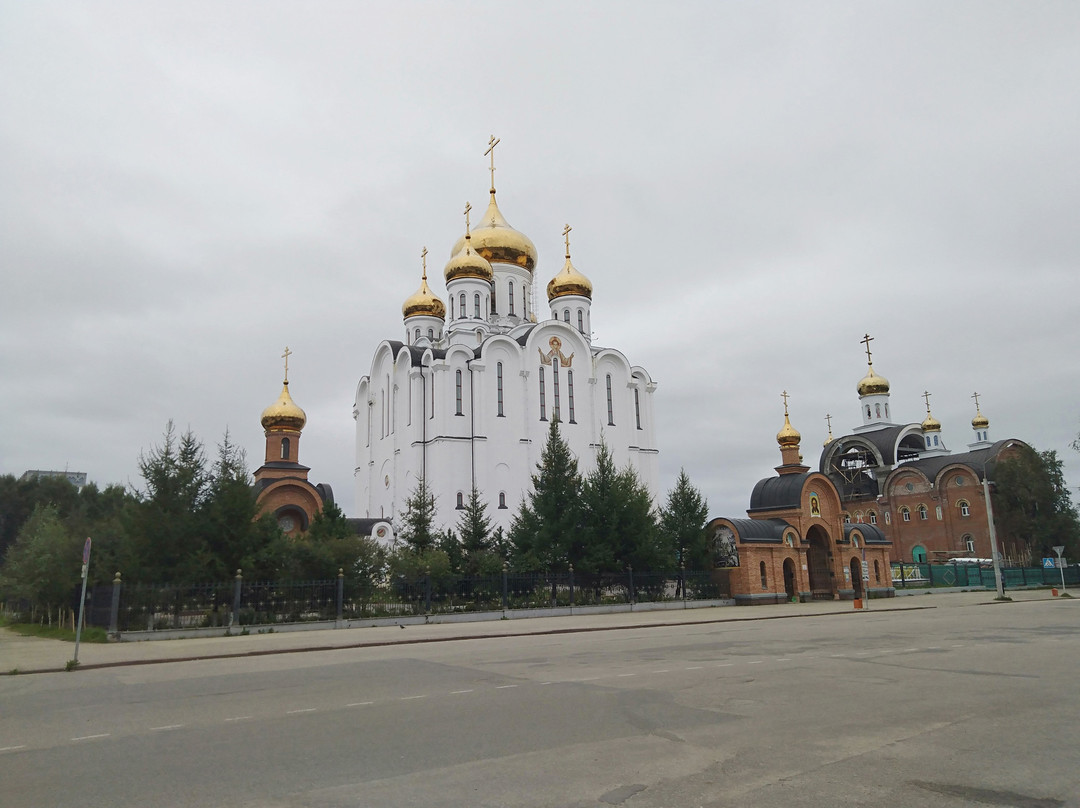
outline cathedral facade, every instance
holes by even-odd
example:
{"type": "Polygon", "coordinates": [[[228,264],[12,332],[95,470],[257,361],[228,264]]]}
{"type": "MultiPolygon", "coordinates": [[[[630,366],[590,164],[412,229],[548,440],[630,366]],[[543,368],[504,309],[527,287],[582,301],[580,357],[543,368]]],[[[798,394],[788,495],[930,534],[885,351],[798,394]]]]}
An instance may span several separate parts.
{"type": "Polygon", "coordinates": [[[630,465],[655,497],[657,489],[657,451],[653,414],[654,379],[617,349],[595,345],[592,336],[592,283],[570,260],[569,225],[564,230],[565,256],[562,268],[543,279],[534,242],[508,224],[495,199],[493,139],[490,145],[492,180],[487,208],[476,228],[471,227],[467,204],[464,234],[452,248],[444,272],[446,301],[429,288],[425,248],[419,289],[403,302],[403,338],[385,340],[376,347],[369,374],[359,380],[354,401],[357,516],[390,520],[399,516],[422,480],[436,501],[436,523],[440,528],[455,527],[473,488],[478,492],[494,527],[507,529],[528,491],[552,421],[556,422],[584,472],[591,468],[601,441],[610,449],[618,466],[630,465]],[[547,309],[534,312],[535,291],[546,292],[547,309]]]}

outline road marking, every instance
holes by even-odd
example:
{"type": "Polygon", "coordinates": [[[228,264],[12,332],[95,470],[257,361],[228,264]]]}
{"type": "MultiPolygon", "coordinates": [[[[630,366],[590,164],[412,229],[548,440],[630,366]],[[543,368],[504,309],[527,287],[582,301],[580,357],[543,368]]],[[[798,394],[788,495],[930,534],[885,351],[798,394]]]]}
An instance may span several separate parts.
{"type": "Polygon", "coordinates": [[[417,695],[405,697],[402,697],[398,700],[412,700],[425,698],[428,696],[425,694],[421,695],[417,695]]]}
{"type": "Polygon", "coordinates": [[[670,669],[659,669],[661,670],[656,670],[652,672],[655,674],[657,674],[670,672],[670,669]]]}
{"type": "Polygon", "coordinates": [[[183,724],[175,724],[171,725],[166,725],[155,727],[150,727],[151,731],[161,731],[172,730],[180,728],[184,726],[183,724]]]}
{"type": "Polygon", "coordinates": [[[926,650],[940,650],[942,646],[928,646],[926,650]]]}
{"type": "Polygon", "coordinates": [[[77,737],[71,738],[71,742],[80,741],[96,739],[107,737],[109,737],[111,733],[104,733],[98,734],[77,737]]]}
{"type": "Polygon", "coordinates": [[[829,656],[832,658],[843,658],[847,655],[843,654],[833,654],[829,656]]]}
{"type": "Polygon", "coordinates": [[[540,685],[549,685],[553,683],[549,681],[544,681],[546,682],[541,682],[540,685]]]}
{"type": "Polygon", "coordinates": [[[462,694],[474,692],[474,690],[472,689],[464,689],[466,690],[461,690],[451,691],[451,694],[462,694]]]}
{"type": "Polygon", "coordinates": [[[914,652],[918,652],[920,650],[917,648],[907,648],[902,651],[902,653],[914,652]]]}
{"type": "Polygon", "coordinates": [[[287,714],[294,714],[314,712],[317,708],[301,708],[303,709],[298,709],[287,711],[287,714]]]}
{"type": "Polygon", "coordinates": [[[369,701],[364,701],[362,702],[358,702],[350,703],[345,706],[349,707],[354,707],[371,705],[375,702],[369,701]]]}
{"type": "Polygon", "coordinates": [[[714,667],[728,667],[733,666],[733,663],[719,663],[714,667]]]}
{"type": "Polygon", "coordinates": [[[956,648],[966,647],[962,644],[954,644],[949,647],[956,648]]]}
{"type": "Polygon", "coordinates": [[[633,677],[637,675],[633,673],[624,673],[618,675],[618,678],[622,678],[633,677]]]}
{"type": "Polygon", "coordinates": [[[510,685],[496,686],[495,690],[496,689],[509,689],[518,687],[518,685],[514,684],[510,685]]]}
{"type": "Polygon", "coordinates": [[[21,749],[26,748],[25,745],[19,745],[17,746],[11,746],[0,748],[0,753],[4,752],[13,751],[21,749]]]}
{"type": "Polygon", "coordinates": [[[754,660],[752,661],[747,661],[747,664],[762,664],[763,660],[754,660]]]}
{"type": "Polygon", "coordinates": [[[588,677],[577,680],[583,682],[588,681],[592,681],[597,680],[601,678],[600,676],[594,676],[592,677],[588,677]]]}
{"type": "Polygon", "coordinates": [[[781,662],[787,662],[792,660],[789,658],[778,658],[774,661],[781,662]]]}
{"type": "Polygon", "coordinates": [[[223,719],[227,722],[230,722],[246,720],[250,719],[252,717],[248,714],[247,716],[231,717],[223,719]]]}
{"type": "Polygon", "coordinates": [[[685,670],[699,670],[703,668],[705,666],[692,666],[685,668],[685,670]]]}

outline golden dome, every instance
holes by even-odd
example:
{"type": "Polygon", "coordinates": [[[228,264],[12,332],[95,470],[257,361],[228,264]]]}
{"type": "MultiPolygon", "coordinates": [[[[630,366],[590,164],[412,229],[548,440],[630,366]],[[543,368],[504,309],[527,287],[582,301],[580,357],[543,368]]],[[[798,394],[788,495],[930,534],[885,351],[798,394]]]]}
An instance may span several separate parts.
{"type": "Polygon", "coordinates": [[[570,295],[578,295],[591,299],[592,291],[592,283],[572,265],[569,255],[567,255],[564,267],[547,285],[547,295],[549,302],[559,297],[570,295]]]}
{"type": "Polygon", "coordinates": [[[942,428],[940,422],[929,413],[920,426],[924,432],[940,432],[942,428]]]}
{"type": "Polygon", "coordinates": [[[403,317],[408,318],[414,316],[431,316],[445,320],[446,307],[442,300],[432,293],[427,284],[426,273],[426,268],[422,275],[422,282],[420,288],[404,302],[402,307],[403,317]]]}
{"type": "Polygon", "coordinates": [[[870,365],[867,375],[858,383],[857,390],[860,397],[875,394],[885,394],[889,393],[890,387],[888,380],[874,372],[872,365],[870,365]]]}
{"type": "Polygon", "coordinates": [[[792,427],[787,413],[785,411],[785,422],[783,428],[778,432],[776,437],[778,444],[782,447],[798,447],[801,440],[801,435],[797,430],[792,427]]]}
{"type": "Polygon", "coordinates": [[[989,420],[977,409],[977,415],[972,419],[971,423],[973,428],[978,430],[988,428],[989,424],[989,420]]]}
{"type": "Polygon", "coordinates": [[[263,411],[261,418],[261,423],[264,429],[268,430],[278,428],[302,430],[306,423],[306,413],[294,403],[289,393],[287,380],[286,380],[281,394],[277,400],[263,411]]]}
{"type": "Polygon", "coordinates": [[[490,263],[472,248],[470,232],[465,234],[463,247],[447,264],[444,271],[444,277],[447,284],[454,280],[461,278],[475,278],[490,282],[493,278],[493,271],[490,263]]]}
{"type": "MultiPolygon", "coordinates": [[[[479,225],[471,231],[472,248],[487,261],[494,263],[514,264],[530,271],[534,269],[537,259],[536,248],[528,237],[512,228],[503,216],[497,205],[494,191],[492,191],[489,205],[479,225]]],[[[451,254],[455,257],[461,252],[465,242],[464,235],[455,244],[451,254]]]]}

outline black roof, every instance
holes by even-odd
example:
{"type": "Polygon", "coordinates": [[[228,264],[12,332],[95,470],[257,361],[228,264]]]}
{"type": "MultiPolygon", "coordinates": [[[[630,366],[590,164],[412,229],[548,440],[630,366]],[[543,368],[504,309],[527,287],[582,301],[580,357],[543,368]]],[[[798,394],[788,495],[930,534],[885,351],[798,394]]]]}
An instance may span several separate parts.
{"type": "Polygon", "coordinates": [[[755,486],[751,495],[749,512],[782,508],[791,508],[799,505],[802,490],[805,482],[810,472],[795,474],[788,474],[762,479],[755,486]]]}
{"type": "Polygon", "coordinates": [[[861,533],[867,544],[891,544],[881,529],[874,525],[867,523],[846,523],[844,526],[844,538],[850,540],[851,531],[857,530],[861,533]]]}
{"type": "Polygon", "coordinates": [[[433,358],[438,359],[444,358],[446,354],[446,350],[437,348],[412,345],[407,346],[402,342],[398,340],[387,340],[386,342],[391,348],[393,354],[395,358],[403,347],[407,347],[410,354],[411,365],[417,367],[421,365],[424,354],[428,351],[431,351],[433,358]]]}
{"type": "Polygon", "coordinates": [[[728,519],[738,532],[739,540],[745,542],[773,542],[778,543],[782,541],[783,531],[791,525],[782,519],[772,519],[760,520],[739,518],[741,519],[728,519]]]}
{"type": "Polygon", "coordinates": [[[361,518],[351,517],[346,519],[347,524],[351,527],[357,536],[371,536],[374,526],[379,523],[384,522],[390,522],[385,518],[361,518]]]}
{"type": "Polygon", "coordinates": [[[1015,439],[1006,439],[998,441],[987,447],[972,450],[958,454],[951,454],[924,458],[904,464],[896,468],[915,468],[925,474],[930,481],[934,481],[939,473],[947,466],[954,464],[962,464],[970,467],[981,481],[984,476],[984,471],[992,473],[999,454],[1007,445],[1018,443],[1015,439]]]}

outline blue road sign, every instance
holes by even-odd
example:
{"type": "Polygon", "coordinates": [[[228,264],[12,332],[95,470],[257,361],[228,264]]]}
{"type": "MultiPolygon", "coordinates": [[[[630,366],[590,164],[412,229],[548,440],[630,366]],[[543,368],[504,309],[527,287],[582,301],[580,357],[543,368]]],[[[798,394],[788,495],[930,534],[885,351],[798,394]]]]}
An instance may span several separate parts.
{"type": "Polygon", "coordinates": [[[1053,568],[1057,567],[1055,558],[1042,558],[1042,564],[1043,568],[1053,568]]]}

